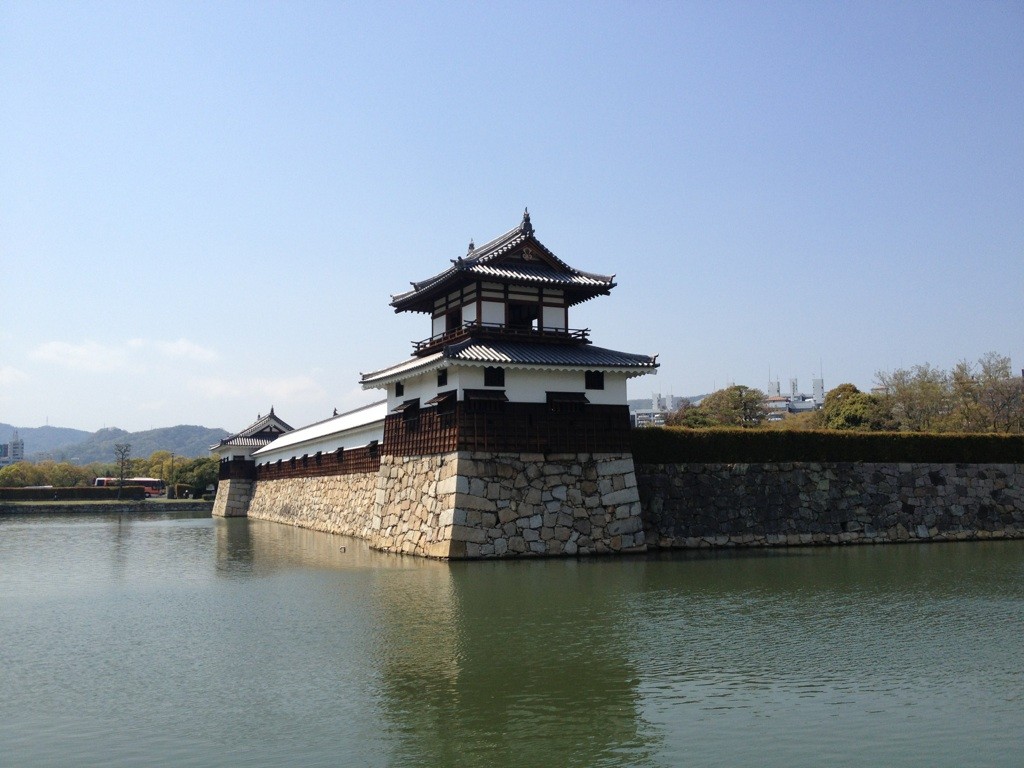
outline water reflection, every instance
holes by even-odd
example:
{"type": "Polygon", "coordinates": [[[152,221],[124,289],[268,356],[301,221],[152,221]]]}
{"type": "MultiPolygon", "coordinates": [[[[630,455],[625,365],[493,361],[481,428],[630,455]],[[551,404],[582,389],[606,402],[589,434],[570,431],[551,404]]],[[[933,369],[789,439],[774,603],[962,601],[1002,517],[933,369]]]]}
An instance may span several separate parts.
{"type": "Polygon", "coordinates": [[[362,542],[262,521],[82,516],[74,519],[0,519],[0,752],[10,764],[130,766],[158,762],[192,766],[389,765],[756,765],[813,766],[824,764],[935,765],[1008,764],[1024,734],[1024,541],[493,563],[444,563],[372,552],[362,542]]]}
{"type": "Polygon", "coordinates": [[[257,577],[298,568],[340,572],[333,584],[341,611],[366,611],[362,618],[373,631],[352,639],[361,645],[345,651],[372,663],[372,688],[367,689],[379,714],[377,740],[389,756],[388,765],[620,765],[625,753],[636,761],[657,748],[640,715],[638,687],[640,676],[629,647],[634,629],[628,604],[642,583],[642,570],[606,568],[607,562],[579,561],[453,564],[374,552],[361,541],[258,521],[217,520],[217,574],[225,575],[251,574],[257,577]],[[360,597],[349,593],[345,573],[356,571],[367,577],[360,597]]]}
{"type": "Polygon", "coordinates": [[[619,765],[625,753],[636,761],[652,750],[637,708],[638,673],[628,654],[629,628],[624,623],[623,604],[637,583],[627,570],[617,577],[591,562],[561,561],[554,563],[458,563],[415,574],[391,574],[377,585],[381,639],[375,650],[382,670],[381,706],[397,739],[393,745],[396,764],[439,765],[619,765]]]}

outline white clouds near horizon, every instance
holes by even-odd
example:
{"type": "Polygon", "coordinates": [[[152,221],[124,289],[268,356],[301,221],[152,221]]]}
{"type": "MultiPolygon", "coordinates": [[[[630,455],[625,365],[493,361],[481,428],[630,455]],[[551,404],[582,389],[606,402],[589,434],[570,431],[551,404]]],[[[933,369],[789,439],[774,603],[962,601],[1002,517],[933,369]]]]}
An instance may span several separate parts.
{"type": "Polygon", "coordinates": [[[34,360],[81,372],[102,373],[121,371],[140,371],[148,369],[170,360],[194,360],[204,362],[217,360],[217,352],[185,339],[171,341],[134,338],[113,344],[86,340],[80,342],[48,341],[39,345],[29,353],[34,360]]]}

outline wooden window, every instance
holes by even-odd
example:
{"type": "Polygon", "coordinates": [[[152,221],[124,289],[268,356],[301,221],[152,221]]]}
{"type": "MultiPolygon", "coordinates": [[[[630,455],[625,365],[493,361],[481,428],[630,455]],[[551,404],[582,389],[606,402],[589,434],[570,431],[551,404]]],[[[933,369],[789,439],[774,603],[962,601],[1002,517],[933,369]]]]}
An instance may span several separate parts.
{"type": "Polygon", "coordinates": [[[400,397],[404,395],[404,382],[395,382],[395,396],[400,397]]]}
{"type": "Polygon", "coordinates": [[[447,386],[447,369],[439,369],[437,373],[437,387],[447,386]]]}
{"type": "Polygon", "coordinates": [[[589,390],[604,390],[604,371],[585,371],[585,388],[589,390]]]}
{"type": "Polygon", "coordinates": [[[589,401],[584,393],[574,392],[562,392],[550,391],[545,394],[549,411],[560,413],[581,413],[589,401]]]}
{"type": "Polygon", "coordinates": [[[460,306],[447,312],[445,316],[445,331],[453,331],[459,329],[462,325],[462,310],[460,306]]]}
{"type": "Polygon", "coordinates": [[[484,386],[493,387],[503,387],[505,384],[505,373],[504,368],[489,366],[484,369],[484,386]]]}
{"type": "Polygon", "coordinates": [[[527,330],[535,328],[539,319],[540,309],[539,304],[535,303],[515,302],[508,303],[508,315],[507,324],[509,328],[527,330]]]}

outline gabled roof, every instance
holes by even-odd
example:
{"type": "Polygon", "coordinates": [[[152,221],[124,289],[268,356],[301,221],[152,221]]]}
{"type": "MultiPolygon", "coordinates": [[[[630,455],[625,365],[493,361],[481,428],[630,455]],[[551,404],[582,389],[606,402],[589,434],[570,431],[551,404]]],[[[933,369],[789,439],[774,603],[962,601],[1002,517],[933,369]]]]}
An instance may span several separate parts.
{"type": "Polygon", "coordinates": [[[248,447],[265,445],[285,433],[293,431],[292,427],[275,415],[273,406],[266,416],[258,416],[257,421],[240,431],[221,440],[218,444],[211,446],[211,451],[226,446],[243,446],[248,447]]]}
{"type": "Polygon", "coordinates": [[[364,388],[378,387],[454,363],[473,365],[499,365],[509,367],[555,367],[565,370],[617,370],[634,376],[648,373],[659,367],[655,356],[616,351],[591,345],[577,345],[535,344],[507,341],[482,341],[469,339],[462,342],[444,347],[442,351],[421,358],[417,357],[375,372],[362,375],[361,383],[364,388]]]}
{"type": "Polygon", "coordinates": [[[452,266],[437,275],[412,284],[412,290],[392,296],[391,304],[397,312],[406,311],[431,312],[434,298],[468,282],[482,280],[558,288],[564,291],[570,304],[576,304],[598,295],[607,294],[615,286],[614,275],[602,275],[575,269],[561,260],[537,239],[527,210],[520,225],[477,248],[471,241],[467,256],[452,260],[452,266]]]}

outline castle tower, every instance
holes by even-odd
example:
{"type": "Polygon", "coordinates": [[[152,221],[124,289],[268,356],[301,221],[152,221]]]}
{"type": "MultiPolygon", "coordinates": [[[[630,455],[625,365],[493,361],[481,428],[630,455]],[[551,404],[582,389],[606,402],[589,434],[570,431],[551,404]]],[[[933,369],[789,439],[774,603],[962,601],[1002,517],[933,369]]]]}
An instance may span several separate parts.
{"type": "MultiPolygon", "coordinates": [[[[537,239],[528,211],[518,226],[480,247],[471,243],[467,253],[446,269],[391,298],[395,312],[418,312],[430,316],[430,336],[413,344],[413,357],[362,376],[362,387],[386,390],[388,411],[381,446],[382,472],[415,486],[414,476],[430,475],[440,463],[456,461],[451,540],[443,543],[441,557],[479,557],[525,554],[563,554],[639,550],[645,547],[630,446],[626,383],[629,378],[657,371],[656,357],[594,346],[588,330],[571,327],[570,310],[580,303],[607,294],[615,287],[614,276],[584,272],[562,261],[537,239]]],[[[398,502],[403,491],[384,488],[398,502]]]]}
{"type": "Polygon", "coordinates": [[[528,211],[519,226],[480,247],[473,245],[445,271],[411,285],[413,290],[391,297],[396,312],[421,312],[431,317],[431,336],[413,344],[413,358],[362,376],[362,387],[386,390],[389,414],[385,423],[384,452],[396,455],[448,450],[508,450],[542,452],[614,452],[628,450],[629,423],[625,384],[629,378],[656,371],[656,357],[612,350],[592,345],[588,330],[570,328],[570,307],[612,291],[615,277],[580,271],[560,260],[536,238],[528,211]]]}
{"type": "Polygon", "coordinates": [[[626,383],[629,378],[657,371],[656,357],[594,346],[588,330],[572,328],[569,315],[574,306],[612,291],[615,277],[582,271],[562,261],[537,239],[528,211],[516,228],[452,261],[450,267],[391,298],[395,312],[418,312],[430,317],[429,336],[413,343],[411,357],[361,377],[362,387],[386,392],[385,400],[284,433],[247,454],[238,450],[259,432],[260,422],[215,447],[227,472],[239,473],[220,481],[239,485],[233,497],[225,492],[222,515],[237,514],[364,538],[377,549],[446,559],[570,555],[643,551],[646,546],[631,448],[626,383]],[[249,476],[250,497],[230,508],[231,498],[242,499],[249,476]]]}

